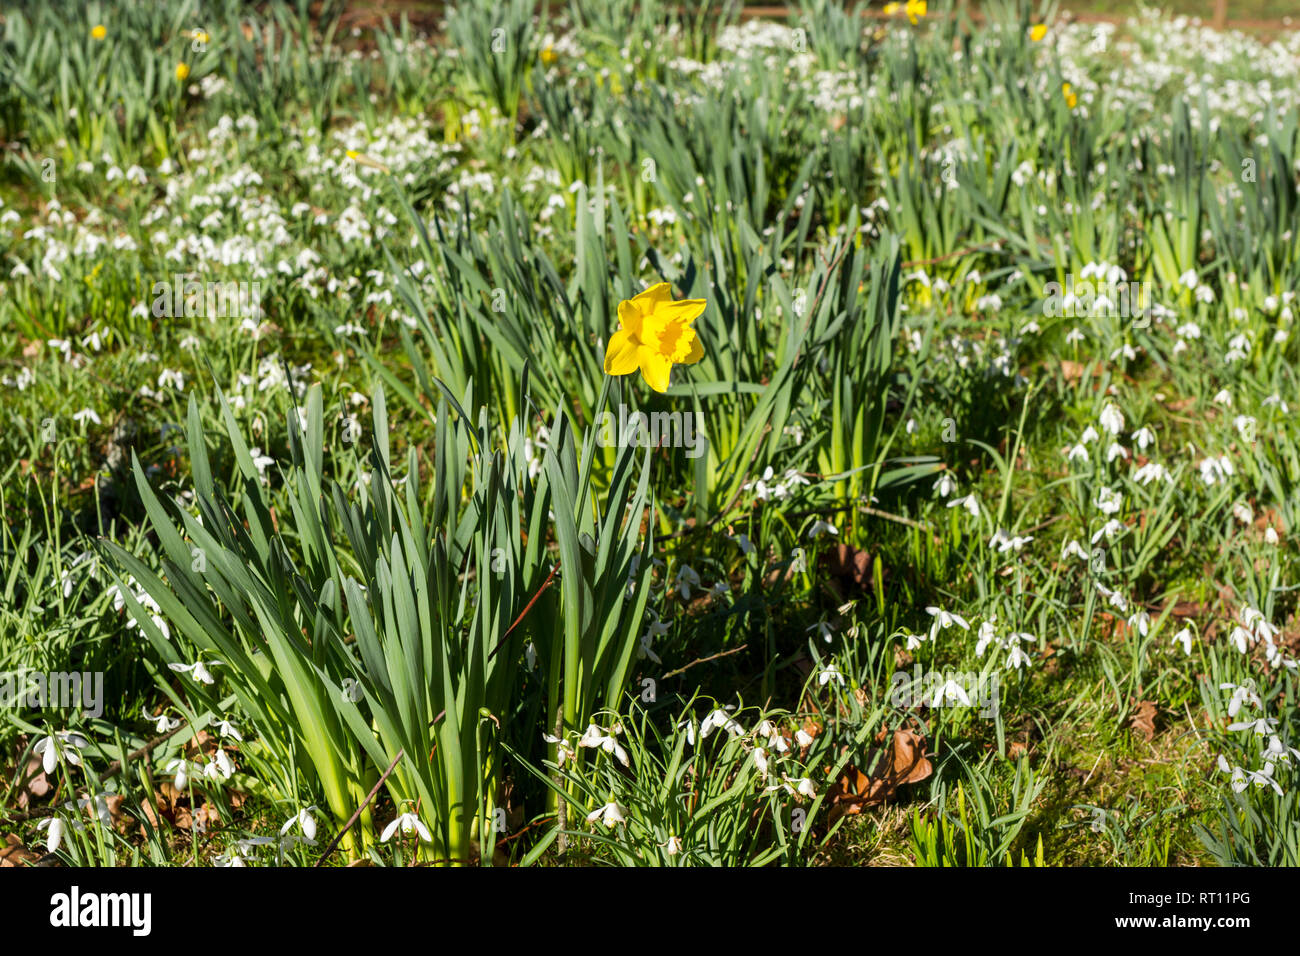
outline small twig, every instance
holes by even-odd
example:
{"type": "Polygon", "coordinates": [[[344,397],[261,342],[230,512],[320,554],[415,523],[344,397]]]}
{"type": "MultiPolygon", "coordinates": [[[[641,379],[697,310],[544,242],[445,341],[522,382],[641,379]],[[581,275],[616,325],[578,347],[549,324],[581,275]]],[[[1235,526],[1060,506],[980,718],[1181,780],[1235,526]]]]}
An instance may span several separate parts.
{"type": "Polygon", "coordinates": [[[930,531],[929,526],[924,523],[902,516],[867,506],[863,506],[860,510],[863,513],[909,526],[924,531],[930,531]]]}
{"type": "Polygon", "coordinates": [[[388,777],[393,771],[404,754],[404,749],[399,749],[398,753],[370,791],[360,806],[356,809],[340,832],[330,842],[313,867],[320,867],[341,841],[355,823],[377,793],[388,777]]]}
{"type": "Polygon", "coordinates": [[[735,648],[708,657],[697,659],[678,669],[669,672],[663,675],[661,679],[666,679],[683,673],[695,665],[700,664],[738,653],[746,648],[748,644],[743,644],[735,648]]]}
{"type": "Polygon", "coordinates": [[[949,259],[956,258],[974,252],[995,249],[1000,244],[1000,240],[989,242],[965,248],[932,259],[914,260],[905,261],[900,264],[902,268],[910,268],[940,263],[949,259]]]}
{"type": "Polygon", "coordinates": [[[541,586],[507,630],[501,639],[488,656],[489,661],[493,658],[519,624],[543,593],[551,584],[555,575],[560,569],[560,565],[558,561],[553,567],[541,586]]]}

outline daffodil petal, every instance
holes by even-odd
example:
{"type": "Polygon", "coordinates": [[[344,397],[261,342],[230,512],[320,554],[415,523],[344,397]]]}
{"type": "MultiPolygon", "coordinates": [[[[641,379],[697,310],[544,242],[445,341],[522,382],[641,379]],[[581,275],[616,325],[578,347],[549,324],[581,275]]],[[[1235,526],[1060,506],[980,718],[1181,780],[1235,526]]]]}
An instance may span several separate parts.
{"type": "Polygon", "coordinates": [[[685,299],[674,302],[667,302],[657,305],[655,309],[655,316],[669,322],[677,321],[689,326],[692,322],[702,314],[707,305],[707,301],[703,299],[685,299]]]}
{"type": "Polygon", "coordinates": [[[669,383],[672,365],[671,361],[666,357],[643,346],[638,349],[639,357],[639,364],[644,378],[648,385],[654,390],[661,393],[666,392],[669,383]]]}
{"type": "Polygon", "coordinates": [[[604,362],[604,370],[607,375],[624,375],[636,371],[639,365],[638,350],[638,341],[625,327],[613,333],[608,344],[604,362]]]}
{"type": "Polygon", "coordinates": [[[648,312],[654,307],[662,303],[672,303],[670,284],[666,282],[660,282],[648,288],[629,301],[643,312],[648,312]]]}
{"type": "Polygon", "coordinates": [[[699,361],[704,355],[704,351],[700,337],[696,334],[692,340],[691,349],[686,358],[684,359],[682,364],[692,365],[699,361]]]}

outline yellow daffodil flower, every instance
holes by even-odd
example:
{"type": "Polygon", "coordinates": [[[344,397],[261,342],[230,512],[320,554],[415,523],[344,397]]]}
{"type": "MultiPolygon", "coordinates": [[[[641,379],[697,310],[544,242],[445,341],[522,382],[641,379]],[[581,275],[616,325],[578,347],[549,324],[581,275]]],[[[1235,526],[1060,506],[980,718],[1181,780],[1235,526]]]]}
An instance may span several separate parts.
{"type": "Polygon", "coordinates": [[[1047,32],[1047,24],[1036,24],[1031,27],[1030,32],[1030,37],[1032,42],[1039,42],[1044,39],[1047,32]]]}
{"type": "Polygon", "coordinates": [[[884,5],[883,12],[886,16],[894,16],[899,10],[901,5],[897,2],[891,2],[884,5]]]}
{"type": "Polygon", "coordinates": [[[101,24],[94,26],[91,31],[91,36],[97,40],[104,40],[107,34],[107,30],[105,26],[101,24]]]}
{"type": "Polygon", "coordinates": [[[1073,110],[1077,105],[1078,101],[1078,97],[1072,90],[1072,85],[1067,82],[1062,85],[1062,91],[1069,109],[1073,110]]]}
{"type": "Polygon", "coordinates": [[[926,16],[927,12],[927,0],[907,0],[905,7],[905,12],[913,26],[918,22],[918,18],[926,16]]]}
{"type": "Polygon", "coordinates": [[[610,338],[604,361],[604,371],[610,375],[627,375],[639,369],[651,389],[661,393],[666,392],[673,364],[694,364],[704,356],[703,347],[692,324],[703,312],[707,304],[703,299],[672,300],[669,283],[658,283],[617,307],[621,328],[610,338]]]}
{"type": "Polygon", "coordinates": [[[175,71],[175,76],[178,81],[184,81],[189,76],[190,70],[189,66],[183,62],[177,65],[175,71]]]}
{"type": "Polygon", "coordinates": [[[540,52],[540,59],[544,66],[550,66],[558,61],[558,56],[554,51],[552,46],[548,45],[540,52]]]}

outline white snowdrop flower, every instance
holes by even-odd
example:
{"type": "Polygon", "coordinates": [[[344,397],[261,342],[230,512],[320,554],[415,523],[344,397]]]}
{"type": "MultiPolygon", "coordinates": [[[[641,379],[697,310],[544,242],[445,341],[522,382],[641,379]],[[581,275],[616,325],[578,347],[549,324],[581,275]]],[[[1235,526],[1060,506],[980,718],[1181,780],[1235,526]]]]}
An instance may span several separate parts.
{"type": "Polygon", "coordinates": [[[838,529],[832,524],[826,521],[818,519],[810,529],[807,536],[812,539],[828,534],[833,536],[838,535],[838,529]]]}
{"type": "Polygon", "coordinates": [[[980,513],[980,504],[974,493],[964,497],[955,499],[947,503],[947,507],[951,508],[959,506],[963,508],[973,517],[978,518],[980,513]]]}
{"type": "MultiPolygon", "coordinates": [[[[194,681],[208,685],[214,684],[214,679],[202,660],[192,664],[174,663],[168,663],[169,669],[179,672],[186,672],[190,674],[194,681]]],[[[210,666],[222,666],[223,662],[214,660],[210,662],[210,666]]]]}
{"type": "Polygon", "coordinates": [[[1112,540],[1118,535],[1125,531],[1126,527],[1122,522],[1117,519],[1112,518],[1105,523],[1092,537],[1089,541],[1094,545],[1104,538],[1108,541],[1112,540]]]}
{"type": "Polygon", "coordinates": [[[1154,434],[1149,427],[1144,426],[1133,433],[1130,437],[1137,445],[1139,449],[1143,451],[1154,442],[1155,438],[1154,434]]]}
{"type": "Polygon", "coordinates": [[[938,707],[946,703],[959,703],[965,706],[971,706],[971,701],[964,688],[954,679],[950,678],[944,683],[935,689],[930,701],[931,707],[938,707]]]}
{"type": "Polygon", "coordinates": [[[671,584],[671,589],[679,594],[682,600],[689,600],[692,587],[699,587],[701,583],[699,575],[688,565],[683,564],[679,568],[671,584]]]}
{"type": "MultiPolygon", "coordinates": [[[[61,845],[62,840],[68,826],[59,814],[40,820],[37,825],[38,830],[46,830],[46,851],[51,854],[56,853],[61,845]]],[[[73,827],[79,831],[84,830],[84,825],[74,819],[73,827]]]]}
{"type": "Polygon", "coordinates": [[[1220,770],[1231,774],[1230,785],[1234,792],[1240,793],[1246,789],[1248,785],[1247,773],[1239,766],[1230,767],[1223,755],[1220,755],[1218,759],[1217,764],[1220,770]]]}
{"type": "Polygon", "coordinates": [[[593,823],[599,819],[606,827],[611,829],[620,823],[626,823],[626,809],[613,800],[591,812],[586,817],[587,823],[593,823]]]}
{"type": "Polygon", "coordinates": [[[1269,742],[1261,754],[1266,760],[1289,763],[1292,757],[1300,758],[1300,749],[1286,747],[1276,734],[1270,736],[1269,742]]]}
{"type": "Polygon", "coordinates": [[[177,370],[168,369],[164,369],[158,377],[157,384],[159,388],[171,386],[178,391],[183,391],[185,386],[185,381],[183,373],[177,370]]]}
{"type": "Polygon", "coordinates": [[[1099,434],[1093,426],[1089,424],[1081,435],[1079,440],[1081,444],[1085,444],[1097,441],[1100,437],[1099,434]]]}
{"type": "Polygon", "coordinates": [[[1098,422],[1103,429],[1113,436],[1117,436],[1123,430],[1125,422],[1123,414],[1115,404],[1109,402],[1099,415],[1098,422]]]}
{"type": "Polygon", "coordinates": [[[1239,415],[1234,418],[1234,425],[1240,436],[1245,441],[1252,442],[1255,440],[1257,419],[1252,416],[1243,415],[1239,415]]]}
{"type": "Polygon", "coordinates": [[[1145,610],[1139,610],[1128,618],[1126,623],[1129,628],[1136,631],[1143,637],[1148,636],[1151,625],[1150,615],[1145,610]]]}
{"type": "Polygon", "coordinates": [[[966,631],[971,629],[966,619],[959,615],[934,606],[928,606],[924,609],[933,619],[929,634],[931,641],[935,638],[940,630],[946,630],[955,625],[966,631]]]}
{"type": "Polygon", "coordinates": [[[427,827],[415,813],[407,811],[401,814],[388,824],[382,832],[380,838],[380,843],[387,843],[399,830],[404,835],[417,834],[419,840],[428,843],[432,842],[431,834],[427,827]]]}
{"type": "MultiPolygon", "coordinates": [[[[557,764],[562,768],[567,761],[576,758],[576,753],[567,741],[559,737],[554,736],[543,732],[543,738],[546,743],[557,746],[557,764]]],[[[693,745],[693,734],[688,731],[688,739],[693,745]]]]}
{"type": "Polygon", "coordinates": [[[1254,519],[1253,511],[1246,503],[1239,502],[1233,505],[1232,512],[1233,516],[1241,523],[1245,525],[1250,525],[1254,519]]]}
{"type": "Polygon", "coordinates": [[[144,719],[153,723],[155,727],[155,733],[162,734],[168,732],[176,728],[180,725],[180,720],[175,718],[169,718],[164,712],[156,716],[149,714],[147,710],[143,710],[144,719]]]}
{"type": "Polygon", "coordinates": [[[1195,271],[1189,269],[1179,276],[1178,284],[1188,289],[1195,289],[1198,284],[1198,279],[1195,271]]]}
{"type": "Polygon", "coordinates": [[[1089,558],[1089,554],[1080,544],[1077,540],[1071,539],[1068,543],[1063,546],[1061,554],[1062,559],[1068,556],[1072,555],[1086,562],[1089,558]]]}
{"type": "Polygon", "coordinates": [[[1222,690],[1229,690],[1233,691],[1228,704],[1227,713],[1230,718],[1236,716],[1243,704],[1248,704],[1255,708],[1262,708],[1262,703],[1259,697],[1253,680],[1248,679],[1241,685],[1228,682],[1221,683],[1218,687],[1222,690]]]}
{"type": "Polygon", "coordinates": [[[317,824],[311,812],[315,807],[311,806],[300,810],[286,821],[280,829],[280,834],[283,838],[289,831],[295,827],[299,828],[308,845],[315,845],[315,838],[317,831],[317,824]]]}
{"type": "Polygon", "coordinates": [[[1098,496],[1094,504],[1103,513],[1109,515],[1115,514],[1121,509],[1123,500],[1122,494],[1108,487],[1099,488],[1098,496]]]}
{"type": "Polygon", "coordinates": [[[1236,472],[1230,460],[1225,456],[1206,458],[1198,465],[1202,481],[1207,485],[1214,485],[1225,481],[1236,472]]]}
{"type": "Polygon", "coordinates": [[[933,487],[940,497],[947,497],[957,488],[955,480],[949,472],[943,471],[935,482],[933,487]]]}
{"type": "Polygon", "coordinates": [[[267,468],[276,463],[275,459],[271,457],[264,455],[260,447],[254,446],[249,449],[249,453],[253,463],[259,474],[264,476],[267,468]]]}
{"type": "Polygon", "coordinates": [[[1229,725],[1227,729],[1233,732],[1249,731],[1258,736],[1266,736],[1270,734],[1278,723],[1277,718],[1267,717],[1261,717],[1253,719],[1235,722],[1229,725]]]}
{"type": "Polygon", "coordinates": [[[1122,612],[1127,613],[1128,607],[1128,600],[1124,595],[1117,591],[1113,591],[1098,583],[1095,586],[1097,591],[1104,597],[1111,606],[1122,612]]]}
{"type": "Polygon", "coordinates": [[[1106,456],[1107,463],[1111,463],[1118,458],[1127,460],[1130,456],[1130,452],[1117,442],[1112,442],[1107,449],[1106,456]]]}
{"type": "Polygon", "coordinates": [[[1022,648],[1018,644],[1014,644],[1009,649],[1008,656],[1005,665],[1006,669],[1014,669],[1019,670],[1023,668],[1031,666],[1031,660],[1022,648]]]}
{"type": "Polygon", "coordinates": [[[578,747],[591,748],[598,748],[609,754],[612,754],[623,766],[629,766],[629,756],[617,741],[615,733],[622,728],[616,728],[615,732],[607,732],[591,723],[578,743],[578,747]]]}
{"type": "Polygon", "coordinates": [[[1271,525],[1265,529],[1264,536],[1265,543],[1276,546],[1279,542],[1279,536],[1275,529],[1271,525]]]}
{"type": "Polygon", "coordinates": [[[1090,461],[1089,453],[1084,444],[1080,443],[1071,447],[1066,454],[1067,460],[1072,461],[1080,461],[1086,464],[1090,461]]]}
{"type": "Polygon", "coordinates": [[[1229,641],[1237,650],[1240,654],[1246,654],[1248,650],[1249,644],[1253,642],[1253,636],[1247,629],[1237,624],[1232,630],[1229,635],[1229,641]]]}
{"type": "Polygon", "coordinates": [[[800,727],[795,732],[795,742],[801,749],[809,747],[813,742],[814,738],[800,727]]]}
{"type": "Polygon", "coordinates": [[[166,772],[174,773],[174,786],[177,791],[186,791],[188,784],[191,764],[186,760],[182,758],[177,758],[169,762],[165,768],[166,772]]]}
{"type": "Polygon", "coordinates": [[[1074,344],[1085,340],[1085,335],[1081,328],[1075,325],[1067,334],[1065,338],[1066,342],[1070,344],[1074,344]]]}
{"type": "Polygon", "coordinates": [[[204,775],[215,780],[228,780],[233,774],[235,770],[233,763],[224,749],[218,748],[210,761],[203,768],[204,775]]]}
{"type": "Polygon", "coordinates": [[[42,738],[33,746],[33,753],[42,756],[42,768],[46,774],[54,773],[60,756],[70,764],[79,766],[83,763],[79,750],[89,746],[89,741],[79,733],[63,730],[42,738]]]}
{"type": "Polygon", "coordinates": [[[360,682],[351,677],[343,678],[341,692],[341,698],[345,701],[355,703],[361,701],[364,696],[364,689],[360,682]]]}
{"type": "Polygon", "coordinates": [[[1148,486],[1154,481],[1161,479],[1172,482],[1172,477],[1163,465],[1155,462],[1149,462],[1136,470],[1133,477],[1143,485],[1148,486]]]}
{"type": "Polygon", "coordinates": [[[722,709],[714,709],[700,723],[700,738],[705,739],[716,729],[725,729],[732,736],[743,736],[744,728],[722,709]]]}
{"type": "Polygon", "coordinates": [[[823,686],[833,681],[841,686],[845,686],[845,679],[842,673],[838,669],[836,665],[832,662],[823,669],[818,676],[819,685],[823,686]]]}
{"type": "Polygon", "coordinates": [[[1217,404],[1227,407],[1231,407],[1233,403],[1232,397],[1230,393],[1227,389],[1222,389],[1213,396],[1212,401],[1217,404]]]}
{"type": "Polygon", "coordinates": [[[1189,625],[1184,627],[1173,636],[1170,643],[1181,644],[1186,656],[1190,656],[1192,652],[1193,631],[1189,625]]]}
{"type": "Polygon", "coordinates": [[[73,415],[74,420],[81,424],[90,421],[97,425],[101,425],[101,419],[95,411],[89,408],[83,408],[73,415]]]}

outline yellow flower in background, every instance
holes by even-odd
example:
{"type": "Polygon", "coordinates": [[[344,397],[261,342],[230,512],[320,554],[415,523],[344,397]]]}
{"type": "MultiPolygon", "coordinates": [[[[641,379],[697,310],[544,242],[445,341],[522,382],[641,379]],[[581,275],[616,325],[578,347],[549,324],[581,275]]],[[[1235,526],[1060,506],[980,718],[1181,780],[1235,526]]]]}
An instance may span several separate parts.
{"type": "Polygon", "coordinates": [[[905,12],[911,23],[915,25],[920,17],[924,17],[927,13],[927,0],[907,0],[905,7],[905,12]]]}
{"type": "Polygon", "coordinates": [[[1077,105],[1078,101],[1078,97],[1072,90],[1072,85],[1067,82],[1062,85],[1062,91],[1069,109],[1073,110],[1077,105]]]}
{"type": "Polygon", "coordinates": [[[184,81],[189,76],[190,70],[189,66],[183,62],[178,64],[175,70],[175,76],[178,81],[184,81]]]}
{"type": "Polygon", "coordinates": [[[883,13],[888,16],[893,16],[900,10],[900,3],[896,2],[891,2],[884,5],[883,9],[883,13]]]}
{"type": "Polygon", "coordinates": [[[648,385],[662,394],[668,386],[673,364],[694,364],[704,356],[703,347],[692,324],[703,312],[708,302],[702,299],[673,300],[669,284],[665,282],[654,285],[631,299],[620,302],[618,309],[620,328],[610,339],[604,361],[604,371],[610,375],[627,375],[639,369],[648,385]]]}
{"type": "Polygon", "coordinates": [[[107,34],[107,30],[105,26],[101,24],[94,26],[91,31],[91,36],[97,40],[104,40],[107,34]]]}
{"type": "Polygon", "coordinates": [[[540,56],[541,62],[546,66],[550,66],[558,61],[558,56],[555,52],[552,46],[548,45],[542,49],[540,56]]]}
{"type": "Polygon", "coordinates": [[[1040,42],[1045,36],[1047,32],[1047,24],[1036,24],[1031,27],[1030,32],[1031,41],[1036,42],[1040,42]]]}

